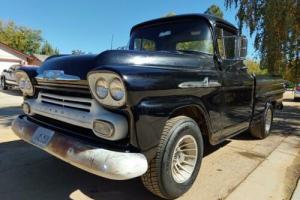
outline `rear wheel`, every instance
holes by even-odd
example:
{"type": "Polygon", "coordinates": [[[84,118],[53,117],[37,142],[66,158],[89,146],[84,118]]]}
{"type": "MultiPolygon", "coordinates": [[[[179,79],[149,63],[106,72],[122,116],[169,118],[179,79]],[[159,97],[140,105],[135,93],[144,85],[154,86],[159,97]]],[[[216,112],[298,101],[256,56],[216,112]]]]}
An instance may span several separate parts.
{"type": "Polygon", "coordinates": [[[256,122],[255,123],[254,121],[252,125],[251,123],[250,132],[254,137],[259,139],[263,139],[269,136],[270,134],[271,129],[273,120],[273,106],[269,103],[267,103],[264,113],[260,118],[260,120],[256,122]]]}
{"type": "Polygon", "coordinates": [[[173,199],[178,197],[188,191],[196,178],[200,168],[203,154],[203,141],[200,129],[194,120],[185,116],[178,116],[167,121],[161,137],[160,143],[157,149],[156,156],[149,164],[149,168],[146,173],[142,177],[142,181],[146,188],[156,195],[168,199],[173,199]]]}
{"type": "Polygon", "coordinates": [[[7,88],[8,88],[6,84],[5,79],[6,78],[2,77],[0,82],[0,86],[2,90],[7,90],[7,88]]]}

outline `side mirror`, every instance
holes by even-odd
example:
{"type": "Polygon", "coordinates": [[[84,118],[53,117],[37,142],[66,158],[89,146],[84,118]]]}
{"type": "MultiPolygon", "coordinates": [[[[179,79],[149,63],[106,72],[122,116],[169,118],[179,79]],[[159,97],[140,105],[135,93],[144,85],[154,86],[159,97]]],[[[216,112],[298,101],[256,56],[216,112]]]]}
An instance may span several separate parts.
{"type": "Polygon", "coordinates": [[[234,35],[230,36],[223,36],[223,41],[225,56],[226,59],[245,59],[247,55],[247,39],[245,36],[241,36],[234,35]]]}
{"type": "Polygon", "coordinates": [[[238,50],[239,54],[238,54],[240,58],[245,59],[247,55],[247,48],[248,42],[246,37],[244,36],[238,36],[238,50]]]}

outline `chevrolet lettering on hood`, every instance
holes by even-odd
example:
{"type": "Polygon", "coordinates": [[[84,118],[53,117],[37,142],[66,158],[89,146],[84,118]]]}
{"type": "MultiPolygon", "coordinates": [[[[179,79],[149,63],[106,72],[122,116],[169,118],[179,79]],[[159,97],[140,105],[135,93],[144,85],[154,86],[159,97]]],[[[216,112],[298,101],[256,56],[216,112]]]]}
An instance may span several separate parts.
{"type": "Polygon", "coordinates": [[[52,80],[69,81],[73,81],[80,80],[80,77],[72,75],[69,75],[65,74],[63,70],[47,70],[37,76],[35,78],[39,80],[52,80]]]}

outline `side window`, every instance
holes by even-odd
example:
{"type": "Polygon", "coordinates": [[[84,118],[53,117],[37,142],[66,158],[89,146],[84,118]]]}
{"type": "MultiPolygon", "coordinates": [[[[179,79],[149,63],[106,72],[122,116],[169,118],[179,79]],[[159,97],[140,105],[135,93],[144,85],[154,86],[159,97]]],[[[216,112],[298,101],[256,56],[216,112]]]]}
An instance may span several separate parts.
{"type": "Polygon", "coordinates": [[[211,54],[213,54],[213,42],[212,38],[211,33],[208,27],[203,27],[203,28],[199,30],[197,29],[185,32],[182,37],[179,37],[180,39],[176,41],[176,50],[189,51],[201,52],[211,54]]]}
{"type": "Polygon", "coordinates": [[[224,59],[225,59],[225,52],[224,48],[223,33],[223,29],[218,27],[216,29],[216,33],[218,48],[220,56],[224,59]]]}
{"type": "Polygon", "coordinates": [[[213,54],[213,45],[212,40],[202,40],[200,41],[194,41],[182,42],[178,42],[176,45],[176,50],[182,50],[195,51],[202,52],[206,53],[213,54]]]}
{"type": "Polygon", "coordinates": [[[232,59],[236,58],[236,54],[235,50],[236,44],[236,35],[233,34],[233,33],[226,30],[222,28],[217,27],[216,30],[217,41],[220,55],[224,59],[232,59]]]}
{"type": "Polygon", "coordinates": [[[146,39],[136,38],[134,41],[134,50],[147,51],[154,51],[156,50],[156,46],[154,41],[146,39]]]}

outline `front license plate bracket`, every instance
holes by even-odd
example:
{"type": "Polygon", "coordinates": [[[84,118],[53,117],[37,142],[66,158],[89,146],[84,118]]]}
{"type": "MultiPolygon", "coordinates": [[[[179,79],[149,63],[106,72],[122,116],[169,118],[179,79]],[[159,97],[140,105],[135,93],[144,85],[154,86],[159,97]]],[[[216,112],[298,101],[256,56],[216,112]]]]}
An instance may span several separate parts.
{"type": "Polygon", "coordinates": [[[54,134],[54,131],[41,127],[38,127],[32,137],[31,142],[39,147],[44,148],[48,145],[52,138],[54,134]]]}

